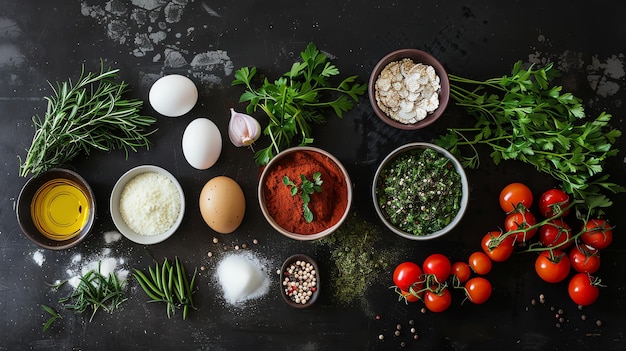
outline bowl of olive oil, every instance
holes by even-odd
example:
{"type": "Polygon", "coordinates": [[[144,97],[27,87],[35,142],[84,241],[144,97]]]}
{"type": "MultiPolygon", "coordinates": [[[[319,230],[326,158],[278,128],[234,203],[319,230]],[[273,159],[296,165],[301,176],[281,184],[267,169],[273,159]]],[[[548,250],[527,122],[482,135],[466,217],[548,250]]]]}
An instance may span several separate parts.
{"type": "Polygon", "coordinates": [[[17,203],[16,212],[19,225],[26,236],[36,244],[46,249],[57,250],[66,249],[77,245],[88,235],[94,223],[96,212],[96,205],[94,193],[89,185],[80,175],[73,171],[61,168],[54,168],[42,174],[29,179],[20,192],[17,203]]]}

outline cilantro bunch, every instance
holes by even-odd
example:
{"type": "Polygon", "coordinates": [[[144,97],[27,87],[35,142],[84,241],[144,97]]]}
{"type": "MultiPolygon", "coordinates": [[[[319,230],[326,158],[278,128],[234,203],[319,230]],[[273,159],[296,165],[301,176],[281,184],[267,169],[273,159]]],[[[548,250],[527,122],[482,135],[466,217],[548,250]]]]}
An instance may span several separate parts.
{"type": "Polygon", "coordinates": [[[257,73],[256,67],[244,67],[236,71],[232,85],[245,85],[246,91],[240,96],[240,102],[248,102],[247,113],[251,114],[260,108],[269,118],[268,124],[262,132],[270,138],[271,144],[255,153],[255,160],[258,165],[265,165],[277,153],[290,146],[295,137],[299,136],[298,145],[307,145],[313,143],[312,130],[312,124],[320,124],[326,121],[327,111],[331,110],[339,117],[352,108],[366,89],[366,85],[355,83],[357,76],[351,76],[344,79],[336,86],[331,84],[330,78],[339,75],[339,69],[327,60],[327,56],[319,51],[313,43],[309,43],[305,50],[300,55],[302,61],[294,63],[290,70],[273,82],[265,78],[260,87],[256,88],[251,84],[257,73]]]}
{"type": "Polygon", "coordinates": [[[451,85],[451,97],[475,119],[474,127],[467,128],[450,128],[447,134],[436,140],[437,144],[448,149],[459,158],[465,167],[477,168],[480,163],[477,145],[485,145],[491,149],[490,156],[495,164],[511,159],[518,160],[535,166],[538,171],[546,173],[561,181],[563,190],[579,199],[585,200],[588,205],[602,199],[609,205],[609,201],[601,193],[604,189],[616,194],[626,191],[621,185],[608,181],[608,174],[602,174],[605,161],[619,152],[611,147],[622,132],[608,125],[612,115],[603,112],[595,118],[588,117],[580,99],[570,93],[562,91],[562,87],[551,82],[561,74],[550,64],[538,69],[533,65],[526,69],[522,67],[522,62],[518,61],[514,66],[511,75],[477,81],[449,74],[451,85]]]}

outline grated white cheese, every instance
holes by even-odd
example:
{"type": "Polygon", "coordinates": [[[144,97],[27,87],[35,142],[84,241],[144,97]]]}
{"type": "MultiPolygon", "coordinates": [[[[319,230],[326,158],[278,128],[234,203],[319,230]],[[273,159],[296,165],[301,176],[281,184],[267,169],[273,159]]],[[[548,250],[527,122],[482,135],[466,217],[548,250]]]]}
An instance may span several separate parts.
{"type": "Polygon", "coordinates": [[[148,172],[139,175],[130,180],[124,188],[121,194],[120,203],[120,212],[123,219],[130,229],[141,235],[145,235],[149,236],[161,234],[173,226],[180,212],[181,206],[181,199],[177,188],[171,180],[164,175],[154,172],[148,172]]]}

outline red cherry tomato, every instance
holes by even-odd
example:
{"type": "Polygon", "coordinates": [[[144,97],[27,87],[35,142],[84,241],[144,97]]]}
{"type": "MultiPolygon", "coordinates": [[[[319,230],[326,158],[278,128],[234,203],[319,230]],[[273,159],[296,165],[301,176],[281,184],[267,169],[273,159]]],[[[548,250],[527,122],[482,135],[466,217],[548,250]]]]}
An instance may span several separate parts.
{"type": "MultiPolygon", "coordinates": [[[[510,213],[506,216],[505,221],[504,227],[507,232],[522,230],[528,228],[537,224],[535,216],[529,211],[525,210],[526,211],[515,211],[510,213]]],[[[524,233],[523,232],[516,234],[515,241],[519,243],[526,242],[536,234],[538,228],[534,228],[529,230],[524,233]]]]}
{"type": "Polygon", "coordinates": [[[507,213],[508,213],[521,206],[525,207],[527,209],[531,207],[533,200],[533,196],[531,190],[525,185],[521,183],[511,183],[503,188],[500,194],[499,198],[499,202],[502,209],[507,213]]]}
{"type": "Polygon", "coordinates": [[[590,246],[584,245],[578,246],[573,246],[569,253],[569,258],[572,268],[578,272],[593,274],[600,268],[600,254],[598,250],[590,246]]]}
{"type": "Polygon", "coordinates": [[[481,242],[481,246],[485,254],[492,260],[496,262],[501,262],[505,261],[510,257],[514,250],[515,236],[511,235],[504,237],[501,242],[498,242],[499,238],[502,234],[501,232],[497,231],[491,231],[484,235],[481,242]]]}
{"type": "MultiPolygon", "coordinates": [[[[563,243],[569,240],[572,236],[571,229],[568,224],[561,219],[555,219],[540,227],[538,232],[539,238],[542,244],[546,247],[554,247],[563,243]]],[[[560,249],[564,249],[572,245],[571,241],[558,247],[560,249]]]]}
{"type": "Polygon", "coordinates": [[[585,233],[581,237],[582,241],[586,244],[595,248],[599,250],[608,247],[611,243],[613,239],[613,235],[612,228],[606,220],[600,219],[592,219],[587,222],[584,229],[585,233]]]}
{"type": "Polygon", "coordinates": [[[427,309],[433,312],[442,312],[446,310],[450,307],[452,300],[452,296],[448,288],[444,288],[437,292],[429,290],[425,292],[424,297],[424,302],[427,309]]]}
{"type": "Polygon", "coordinates": [[[539,213],[546,218],[549,218],[558,215],[561,217],[566,216],[569,212],[570,208],[564,209],[570,205],[570,198],[568,194],[563,191],[559,189],[550,189],[542,194],[539,199],[539,213]]]}
{"type": "Polygon", "coordinates": [[[468,263],[471,269],[476,273],[482,275],[486,275],[491,271],[492,267],[492,261],[485,253],[477,251],[471,254],[469,258],[468,263]]]}
{"type": "Polygon", "coordinates": [[[578,273],[571,278],[568,287],[568,291],[569,295],[573,302],[579,305],[585,306],[590,305],[596,301],[599,296],[599,284],[594,278],[590,276],[586,273],[578,273]]]}
{"type": "Polygon", "coordinates": [[[436,253],[429,256],[424,260],[423,267],[422,265],[424,274],[432,274],[437,278],[437,282],[441,283],[445,282],[448,278],[451,272],[451,262],[445,255],[436,253]]]}
{"type": "Polygon", "coordinates": [[[396,267],[393,274],[393,279],[394,283],[400,290],[405,291],[409,291],[409,288],[415,284],[414,289],[415,290],[421,290],[421,285],[416,283],[421,282],[423,278],[422,275],[423,273],[420,267],[416,264],[412,262],[403,262],[396,267]]]}
{"type": "Polygon", "coordinates": [[[463,283],[465,282],[470,278],[471,274],[471,270],[468,264],[464,262],[454,262],[456,263],[452,264],[451,270],[451,274],[455,276],[459,283],[463,283]]]}
{"type": "Polygon", "coordinates": [[[546,282],[555,283],[562,281],[567,277],[570,271],[570,264],[568,256],[563,252],[559,250],[552,250],[552,256],[550,251],[544,251],[540,253],[535,262],[535,269],[537,274],[546,282]]]}
{"type": "Polygon", "coordinates": [[[492,287],[489,281],[482,277],[475,277],[470,279],[466,282],[465,287],[466,294],[468,298],[472,303],[477,304],[481,304],[486,302],[489,298],[492,292],[492,287]]]}

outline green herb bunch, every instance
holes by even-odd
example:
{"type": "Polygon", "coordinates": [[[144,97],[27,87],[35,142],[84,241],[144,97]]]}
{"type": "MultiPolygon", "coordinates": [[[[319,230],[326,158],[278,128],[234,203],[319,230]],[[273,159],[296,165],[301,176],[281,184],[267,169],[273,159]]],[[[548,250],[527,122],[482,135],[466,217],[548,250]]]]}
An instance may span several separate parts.
{"type": "Polygon", "coordinates": [[[288,176],[283,176],[283,184],[290,187],[290,192],[291,196],[297,195],[300,188],[300,195],[303,202],[303,215],[307,223],[312,222],[314,216],[308,205],[309,205],[310,201],[310,197],[314,192],[321,193],[322,191],[321,185],[323,184],[320,172],[315,172],[312,177],[312,181],[308,180],[305,175],[301,174],[300,175],[301,184],[299,188],[288,176]]]}
{"type": "Polygon", "coordinates": [[[148,136],[155,131],[145,130],[157,120],[153,117],[138,115],[144,101],[134,99],[126,99],[122,97],[128,90],[128,85],[123,82],[118,83],[113,81],[117,76],[118,69],[106,70],[102,67],[99,73],[85,73],[84,66],[77,83],[70,81],[57,84],[56,88],[50,83],[54,95],[45,98],[47,102],[47,108],[44,118],[34,115],[33,121],[36,131],[25,159],[20,161],[20,176],[26,176],[30,173],[38,175],[53,167],[61,165],[71,160],[82,152],[89,154],[90,150],[95,149],[106,151],[123,148],[128,156],[129,149],[135,151],[140,147],[149,147],[148,136]]]}
{"type": "Polygon", "coordinates": [[[262,132],[270,138],[271,144],[255,153],[255,160],[258,165],[265,165],[277,153],[291,145],[294,138],[299,135],[299,145],[307,145],[313,143],[312,130],[312,124],[320,124],[326,121],[327,110],[332,110],[338,117],[342,117],[343,113],[350,110],[366,90],[366,85],[355,83],[357,76],[351,76],[341,81],[337,86],[333,86],[329,79],[340,74],[339,69],[327,60],[327,56],[319,51],[313,43],[309,43],[305,50],[300,54],[302,61],[294,63],[290,70],[273,82],[265,78],[261,86],[255,89],[252,82],[256,75],[257,71],[256,67],[243,67],[235,72],[235,78],[231,85],[245,85],[246,91],[240,96],[240,102],[248,102],[247,113],[251,114],[260,108],[269,118],[268,124],[262,132]]]}
{"type": "MultiPolygon", "coordinates": [[[[77,313],[83,313],[91,308],[91,315],[89,320],[91,322],[97,311],[101,309],[107,312],[111,313],[127,300],[124,290],[126,285],[126,280],[120,280],[115,272],[110,273],[105,277],[101,272],[99,263],[97,270],[93,269],[79,277],[79,283],[70,294],[58,300],[64,309],[73,311],[77,313]]],[[[63,317],[51,307],[42,304],[42,308],[51,316],[42,329],[46,330],[58,319],[63,317]]],[[[54,285],[54,289],[58,289],[68,281],[63,281],[62,283],[54,285]]]]}
{"type": "Polygon", "coordinates": [[[532,165],[540,171],[548,174],[562,182],[562,189],[577,198],[589,202],[599,197],[603,199],[602,190],[618,193],[625,191],[624,187],[609,181],[607,174],[602,174],[605,161],[610,157],[616,155],[618,150],[611,148],[617,138],[621,136],[621,131],[610,127],[611,114],[603,112],[596,118],[587,117],[581,100],[558,85],[553,84],[553,80],[561,74],[550,63],[541,69],[532,65],[526,69],[522,67],[522,62],[518,61],[514,66],[511,75],[480,81],[449,75],[451,83],[451,97],[475,119],[474,127],[467,128],[451,128],[447,134],[436,140],[437,144],[448,149],[460,159],[465,167],[478,168],[480,161],[476,145],[487,145],[491,150],[490,156],[496,165],[503,160],[515,159],[532,165]],[[469,147],[469,156],[460,150],[469,147]]]}
{"type": "Polygon", "coordinates": [[[177,308],[182,308],[182,318],[186,319],[190,308],[195,309],[193,301],[193,295],[195,292],[195,280],[197,273],[195,269],[191,281],[187,277],[184,266],[180,260],[176,257],[173,266],[166,258],[161,265],[155,261],[155,266],[148,269],[149,277],[141,271],[136,269],[133,275],[146,294],[152,299],[147,302],[161,302],[166,304],[166,312],[169,319],[174,314],[177,308]]]}

